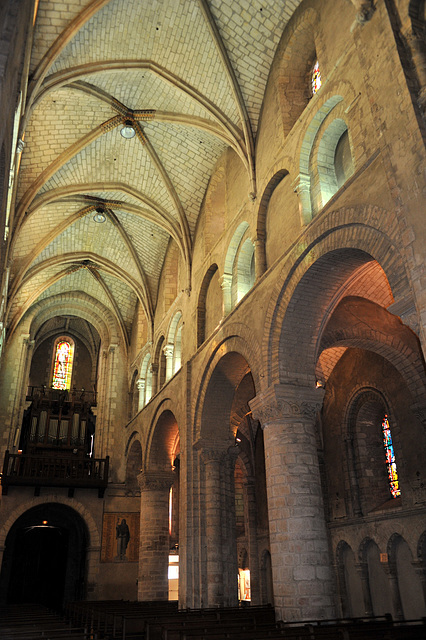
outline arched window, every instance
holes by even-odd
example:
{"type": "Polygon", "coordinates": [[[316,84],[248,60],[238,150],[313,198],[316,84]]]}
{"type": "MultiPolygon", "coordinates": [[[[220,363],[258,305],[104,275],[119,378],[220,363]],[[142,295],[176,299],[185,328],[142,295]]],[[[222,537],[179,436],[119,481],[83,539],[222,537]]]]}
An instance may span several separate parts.
{"type": "Polygon", "coordinates": [[[62,338],[57,341],[54,355],[52,381],[52,388],[61,390],[70,389],[73,365],[74,349],[74,343],[69,339],[62,338]]]}
{"type": "Polygon", "coordinates": [[[334,158],[334,166],[337,184],[338,190],[354,172],[354,165],[350,145],[348,129],[346,128],[341,135],[336,146],[334,158]]]}
{"type": "Polygon", "coordinates": [[[392,439],[391,431],[389,423],[388,417],[385,413],[382,423],[383,441],[385,450],[387,471],[388,471],[389,486],[392,497],[395,498],[399,497],[401,493],[399,486],[399,482],[392,439]]]}
{"type": "Polygon", "coordinates": [[[312,69],[311,76],[311,81],[312,95],[315,95],[321,87],[322,82],[321,81],[321,76],[320,72],[319,63],[317,59],[312,69]]]}

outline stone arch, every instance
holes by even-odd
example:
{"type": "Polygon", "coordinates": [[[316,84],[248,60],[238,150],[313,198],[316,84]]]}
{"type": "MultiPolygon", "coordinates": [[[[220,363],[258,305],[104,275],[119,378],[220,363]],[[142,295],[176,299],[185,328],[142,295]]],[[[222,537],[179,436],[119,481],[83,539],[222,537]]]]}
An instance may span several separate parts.
{"type": "Polygon", "coordinates": [[[381,564],[380,550],[376,542],[371,538],[365,538],[361,545],[360,549],[361,561],[365,570],[368,583],[368,593],[366,594],[367,600],[366,604],[367,614],[378,616],[388,614],[394,615],[394,609],[391,596],[388,578],[381,564]]]}
{"type": "Polygon", "coordinates": [[[311,183],[311,199],[313,211],[318,211],[325,205],[344,183],[354,172],[353,154],[350,150],[350,163],[346,162],[349,166],[343,172],[344,164],[336,162],[336,156],[339,145],[344,138],[349,135],[348,125],[342,117],[336,117],[327,127],[322,135],[318,145],[318,152],[311,159],[311,183]]]}
{"type": "Polygon", "coordinates": [[[413,554],[408,543],[402,535],[395,533],[390,538],[388,544],[388,552],[390,571],[396,579],[398,588],[397,595],[397,614],[401,617],[407,620],[418,619],[425,615],[426,609],[421,580],[413,565],[413,554]]]}
{"type": "Polygon", "coordinates": [[[242,368],[241,373],[250,371],[253,377],[255,389],[260,389],[260,381],[262,374],[260,373],[261,361],[258,342],[253,332],[246,325],[238,323],[233,323],[223,328],[217,346],[209,356],[207,356],[201,369],[203,372],[198,389],[194,395],[196,399],[193,408],[194,423],[193,426],[193,441],[196,442],[200,436],[201,430],[201,415],[204,404],[207,388],[213,372],[222,357],[228,353],[237,352],[248,364],[242,368]]]}
{"type": "Polygon", "coordinates": [[[320,128],[325,119],[338,104],[343,101],[343,96],[339,95],[335,95],[328,98],[312,118],[306,129],[305,135],[302,142],[300,152],[298,188],[301,203],[302,221],[303,225],[309,223],[312,218],[313,213],[311,195],[311,159],[313,147],[320,128]]]}
{"type": "Polygon", "coordinates": [[[310,85],[310,72],[317,58],[317,50],[315,35],[319,19],[317,12],[312,7],[295,14],[293,19],[288,26],[281,44],[281,59],[279,67],[279,72],[278,86],[280,99],[281,115],[284,135],[286,138],[299,117],[304,110],[312,96],[312,91],[310,85]]]}
{"type": "Polygon", "coordinates": [[[173,412],[166,404],[162,403],[158,409],[152,422],[147,449],[147,455],[144,465],[144,469],[148,471],[172,470],[175,457],[180,451],[178,422],[173,412]]]}
{"type": "Polygon", "coordinates": [[[340,540],[336,548],[336,558],[338,582],[341,608],[343,617],[356,617],[365,615],[361,578],[356,568],[356,558],[351,546],[344,540],[340,540]]]}
{"type": "MultiPolygon", "coordinates": [[[[285,377],[286,371],[299,372],[300,378],[310,385],[315,383],[314,350],[318,335],[328,308],[348,280],[354,278],[365,265],[376,259],[385,273],[395,299],[404,298],[410,287],[403,260],[396,245],[392,240],[368,225],[368,218],[365,225],[354,222],[341,225],[335,219],[335,228],[325,228],[315,239],[314,228],[307,235],[305,246],[293,251],[286,264],[272,296],[266,319],[270,322],[270,331],[266,334],[264,346],[266,352],[264,357],[268,364],[268,384],[285,377]],[[309,327],[304,311],[309,303],[309,327]],[[289,337],[297,335],[297,349],[289,337]],[[303,306],[297,303],[303,298],[303,306]],[[295,298],[296,288],[299,292],[295,298]]],[[[339,210],[345,219],[354,218],[353,211],[339,210]]]]}
{"type": "Polygon", "coordinates": [[[256,233],[256,279],[260,278],[267,269],[267,263],[266,248],[265,244],[266,240],[266,222],[269,203],[273,193],[282,180],[290,173],[285,169],[279,169],[270,178],[262,194],[257,214],[256,233]]]}
{"type": "Polygon", "coordinates": [[[182,311],[177,311],[172,317],[167,334],[167,346],[172,350],[171,363],[167,362],[168,367],[167,378],[171,377],[175,373],[181,368],[181,351],[182,329],[183,324],[182,319],[182,311]]]}
{"type": "Polygon", "coordinates": [[[252,261],[254,256],[254,246],[249,235],[249,226],[247,222],[243,221],[237,227],[228,246],[225,262],[223,278],[223,286],[224,310],[225,314],[229,313],[254,284],[254,273],[252,261]]]}
{"type": "Polygon", "coordinates": [[[255,279],[254,248],[251,238],[247,237],[240,246],[237,257],[237,271],[236,276],[237,284],[236,303],[238,303],[248,292],[253,286],[255,279]]]}
{"type": "Polygon", "coordinates": [[[208,336],[206,335],[207,319],[207,303],[206,305],[209,290],[214,278],[218,271],[218,267],[215,263],[210,266],[205,275],[202,282],[198,298],[197,311],[197,347],[201,346],[208,336]]]}
{"type": "Polygon", "coordinates": [[[96,300],[85,294],[81,293],[76,293],[72,296],[68,294],[63,294],[46,299],[33,305],[30,310],[26,313],[23,326],[28,326],[29,330],[31,336],[35,336],[41,325],[47,320],[57,315],[75,315],[83,318],[93,324],[101,337],[101,341],[105,344],[111,342],[120,343],[120,334],[119,329],[113,316],[109,310],[96,300]]]}
{"type": "Polygon", "coordinates": [[[370,388],[358,389],[348,403],[346,419],[348,441],[353,448],[353,454],[349,457],[348,464],[354,467],[349,469],[349,477],[354,479],[352,486],[352,497],[355,515],[365,514],[375,508],[391,499],[387,469],[385,463],[385,454],[381,425],[385,414],[390,416],[391,424],[393,421],[389,403],[378,390],[370,388]]]}
{"type": "Polygon", "coordinates": [[[3,524],[0,530],[0,548],[4,548],[7,534],[17,519],[27,511],[36,506],[52,503],[56,503],[65,505],[71,508],[78,513],[86,524],[89,538],[88,541],[88,546],[100,551],[100,535],[95,522],[89,510],[74,498],[68,498],[64,496],[59,497],[54,495],[35,497],[20,504],[11,512],[9,516],[3,524]]]}
{"type": "Polygon", "coordinates": [[[402,376],[411,392],[416,408],[426,408],[426,388],[424,380],[424,365],[422,357],[420,343],[414,333],[395,316],[379,305],[372,301],[356,296],[346,296],[338,303],[318,340],[315,357],[318,361],[321,353],[329,348],[356,347],[371,350],[389,360],[402,376]]]}
{"type": "Polygon", "coordinates": [[[75,509],[56,499],[51,501],[44,501],[25,510],[14,522],[8,531],[5,541],[5,548],[0,581],[3,601],[6,594],[9,602],[24,603],[31,597],[33,602],[57,609],[63,607],[64,602],[78,598],[84,598],[90,560],[90,544],[87,523],[75,509]]]}
{"type": "Polygon", "coordinates": [[[173,411],[170,399],[166,399],[158,406],[150,426],[143,468],[138,478],[141,494],[141,529],[144,533],[140,546],[138,600],[151,600],[155,599],[168,600],[168,561],[171,545],[176,552],[179,538],[179,518],[171,514],[171,505],[175,507],[176,514],[179,514],[179,462],[180,446],[178,422],[173,411]]]}
{"type": "Polygon", "coordinates": [[[207,386],[202,409],[200,438],[211,440],[213,433],[215,442],[224,442],[229,441],[230,445],[234,443],[230,429],[231,421],[231,411],[236,387],[249,370],[249,365],[243,356],[236,352],[230,351],[222,356],[211,373],[207,386]]]}
{"type": "Polygon", "coordinates": [[[151,398],[152,394],[152,377],[151,358],[151,354],[149,350],[144,356],[140,368],[140,379],[144,381],[143,396],[140,400],[141,408],[147,404],[151,398]]]}

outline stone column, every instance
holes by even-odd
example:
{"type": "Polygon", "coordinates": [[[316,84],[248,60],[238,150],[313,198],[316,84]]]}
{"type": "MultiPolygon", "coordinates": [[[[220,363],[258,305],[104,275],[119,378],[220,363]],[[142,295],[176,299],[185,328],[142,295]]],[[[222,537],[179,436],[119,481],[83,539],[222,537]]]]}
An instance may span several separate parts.
{"type": "Polygon", "coordinates": [[[139,392],[138,401],[138,412],[142,409],[145,404],[145,390],[146,382],[145,378],[140,378],[136,381],[136,385],[139,392]]]}
{"type": "Polygon", "coordinates": [[[421,561],[416,561],[416,560],[412,562],[412,565],[421,583],[423,596],[425,605],[426,607],[426,567],[425,567],[423,562],[421,561]]]}
{"type": "Polygon", "coordinates": [[[392,601],[394,611],[392,612],[394,616],[397,620],[404,620],[401,598],[399,588],[396,565],[392,562],[388,562],[381,565],[389,580],[390,590],[392,601]]]}
{"type": "Polygon", "coordinates": [[[172,471],[162,472],[143,472],[137,477],[141,491],[140,528],[139,565],[138,584],[138,600],[168,600],[168,566],[169,544],[169,493],[175,476],[172,471]]]}
{"type": "Polygon", "coordinates": [[[159,378],[158,380],[159,372],[159,367],[157,363],[152,363],[151,366],[151,397],[152,397],[156,394],[159,389],[159,378]]]}
{"type": "Polygon", "coordinates": [[[205,466],[204,483],[205,490],[204,501],[204,539],[206,554],[207,603],[203,605],[208,607],[225,606],[235,606],[237,602],[237,568],[236,545],[235,508],[231,508],[227,487],[230,481],[226,476],[230,474],[229,464],[228,447],[217,447],[212,443],[211,448],[203,447],[201,451],[201,459],[205,466]],[[235,556],[232,560],[232,551],[235,556]]]}
{"type": "Polygon", "coordinates": [[[299,206],[302,224],[306,224],[309,223],[312,217],[311,188],[311,182],[310,175],[301,172],[292,183],[293,190],[299,196],[299,206]]]}
{"type": "Polygon", "coordinates": [[[249,402],[254,419],[259,419],[264,431],[265,458],[272,566],[275,604],[278,618],[285,620],[299,620],[329,618],[335,617],[335,591],[323,505],[315,428],[316,415],[322,404],[324,390],[287,384],[273,386],[249,402]]]}
{"type": "Polygon", "coordinates": [[[370,589],[369,585],[369,581],[368,566],[366,562],[361,563],[355,566],[355,567],[360,577],[361,581],[363,597],[364,601],[365,613],[366,616],[373,616],[373,608],[370,589]]]}
{"type": "Polygon", "coordinates": [[[256,501],[255,492],[255,482],[253,477],[247,477],[243,485],[244,494],[245,522],[248,544],[248,548],[250,575],[251,601],[253,605],[261,605],[260,575],[259,556],[258,550],[257,535],[256,501]]]}
{"type": "Polygon", "coordinates": [[[224,273],[220,279],[220,285],[222,289],[223,295],[223,316],[226,316],[232,309],[232,274],[224,273]]]}
{"type": "Polygon", "coordinates": [[[258,232],[257,236],[254,242],[255,248],[255,281],[259,280],[262,275],[266,272],[267,266],[266,256],[265,239],[265,235],[258,232]]]}
{"type": "Polygon", "coordinates": [[[173,363],[174,349],[174,345],[172,344],[167,344],[163,347],[163,351],[165,355],[166,361],[166,381],[170,379],[172,377],[173,373],[173,363]]]}

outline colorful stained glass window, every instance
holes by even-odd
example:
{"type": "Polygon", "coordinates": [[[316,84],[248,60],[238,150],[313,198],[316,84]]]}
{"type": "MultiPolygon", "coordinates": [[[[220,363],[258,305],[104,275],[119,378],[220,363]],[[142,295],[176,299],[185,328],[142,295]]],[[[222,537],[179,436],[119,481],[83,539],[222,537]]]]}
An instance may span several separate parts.
{"type": "Polygon", "coordinates": [[[69,342],[64,340],[62,340],[57,343],[54,361],[53,372],[52,387],[56,389],[69,389],[71,382],[74,346],[69,342]]]}
{"type": "Polygon", "coordinates": [[[319,67],[319,63],[317,60],[312,71],[311,81],[312,85],[312,91],[313,95],[317,93],[321,86],[321,76],[319,67]]]}
{"type": "Polygon", "coordinates": [[[389,486],[393,499],[401,495],[399,487],[399,482],[392,439],[390,427],[387,414],[385,415],[382,422],[383,441],[385,449],[387,470],[388,472],[389,486]]]}

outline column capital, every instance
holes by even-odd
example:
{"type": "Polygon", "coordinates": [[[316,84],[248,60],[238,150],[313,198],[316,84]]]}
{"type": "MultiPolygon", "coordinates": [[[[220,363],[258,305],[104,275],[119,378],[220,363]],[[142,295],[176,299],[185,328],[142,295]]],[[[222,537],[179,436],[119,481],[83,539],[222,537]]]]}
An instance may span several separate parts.
{"type": "Polygon", "coordinates": [[[166,359],[171,358],[173,357],[174,351],[174,345],[170,343],[168,343],[163,347],[163,351],[165,355],[166,359]]]}
{"type": "Polygon", "coordinates": [[[138,390],[142,390],[145,388],[146,380],[145,378],[139,378],[136,382],[136,386],[138,390]]]}
{"type": "Polygon", "coordinates": [[[204,439],[200,439],[195,443],[194,448],[200,452],[202,461],[206,464],[210,462],[220,462],[228,455],[232,456],[234,454],[236,459],[239,453],[239,448],[230,440],[219,443],[204,439]]]}
{"type": "Polygon", "coordinates": [[[230,273],[224,273],[220,278],[219,280],[222,290],[230,290],[232,285],[232,274],[230,273]]]}
{"type": "Polygon", "coordinates": [[[171,469],[170,471],[156,472],[142,471],[137,477],[139,486],[142,491],[165,491],[169,490],[175,479],[175,474],[171,469]]]}
{"type": "Polygon", "coordinates": [[[259,394],[249,402],[250,407],[252,411],[252,417],[260,421],[262,425],[278,421],[313,420],[316,414],[321,408],[325,391],[323,388],[308,387],[291,384],[275,384],[259,394]]]}

